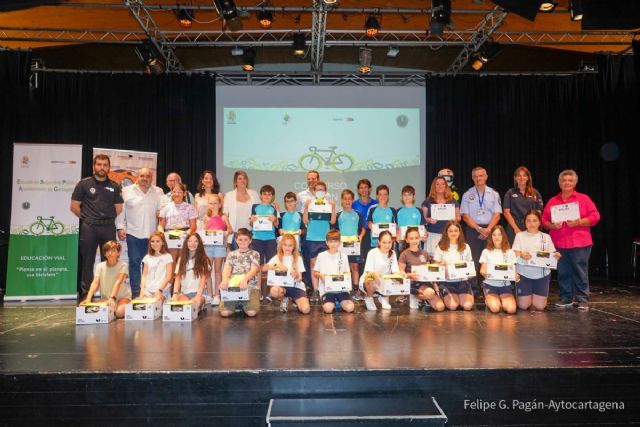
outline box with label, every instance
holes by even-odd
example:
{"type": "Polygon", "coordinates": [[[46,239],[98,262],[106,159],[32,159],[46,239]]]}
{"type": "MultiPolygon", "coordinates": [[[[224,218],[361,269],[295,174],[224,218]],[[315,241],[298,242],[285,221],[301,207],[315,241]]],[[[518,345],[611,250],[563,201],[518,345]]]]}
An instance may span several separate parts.
{"type": "Polygon", "coordinates": [[[168,249],[181,249],[184,243],[186,236],[186,231],[182,230],[171,230],[166,232],[165,233],[165,237],[167,244],[168,249]]]}
{"type": "Polygon", "coordinates": [[[171,301],[163,305],[162,316],[163,322],[191,322],[197,319],[198,314],[196,311],[196,305],[191,301],[171,301]]]}
{"type": "Polygon", "coordinates": [[[411,225],[409,226],[402,226],[400,227],[401,237],[403,240],[407,237],[406,236],[407,231],[414,229],[418,230],[420,237],[423,238],[426,236],[426,227],[423,225],[411,225]]]}
{"type": "Polygon", "coordinates": [[[285,270],[274,270],[268,270],[267,277],[267,286],[295,287],[295,281],[291,273],[285,270]]]}
{"type": "Polygon", "coordinates": [[[160,300],[152,299],[135,299],[125,306],[125,320],[129,321],[138,320],[154,320],[162,315],[162,303],[160,300]]]}
{"type": "Polygon", "coordinates": [[[446,275],[448,280],[453,280],[466,279],[471,278],[476,276],[475,266],[473,262],[457,262],[452,264],[447,264],[446,269],[446,275]]]}
{"type": "Polygon", "coordinates": [[[516,281],[516,268],[515,264],[487,264],[487,274],[486,278],[492,280],[499,280],[516,281]]]}
{"type": "Polygon", "coordinates": [[[330,220],[331,215],[332,211],[332,206],[326,200],[322,199],[316,199],[310,203],[308,209],[308,213],[309,219],[318,220],[330,220]]]}
{"type": "Polygon", "coordinates": [[[382,295],[388,296],[399,295],[410,295],[410,279],[405,278],[401,275],[397,274],[389,274],[387,275],[382,275],[382,281],[380,286],[379,291],[382,295]]]}
{"type": "Polygon", "coordinates": [[[273,229],[273,224],[269,217],[270,216],[264,216],[258,215],[253,223],[253,231],[272,231],[273,229]]]}
{"type": "Polygon", "coordinates": [[[557,269],[557,260],[553,252],[541,251],[536,251],[528,261],[528,265],[533,266],[553,269],[557,269]]]}
{"type": "Polygon", "coordinates": [[[341,242],[340,251],[344,254],[348,256],[361,256],[361,249],[360,242],[358,236],[341,236],[341,242]]]}
{"type": "Polygon", "coordinates": [[[109,323],[115,319],[115,307],[104,302],[100,302],[98,303],[92,303],[81,305],[76,308],[76,325],[99,324],[105,324],[109,323]]]}
{"type": "Polygon", "coordinates": [[[384,231],[389,231],[392,235],[392,237],[396,238],[396,224],[394,223],[375,223],[372,225],[371,232],[371,236],[375,238],[379,237],[379,234],[384,231]]]}
{"type": "Polygon", "coordinates": [[[199,230],[198,233],[202,240],[204,245],[220,246],[224,245],[224,231],[220,230],[199,230]]]}
{"type": "Polygon", "coordinates": [[[435,282],[442,281],[446,280],[446,271],[445,267],[440,265],[434,264],[424,264],[422,265],[412,266],[411,269],[412,273],[416,273],[418,277],[417,281],[422,282],[435,282]]]}
{"type": "Polygon", "coordinates": [[[239,275],[234,275],[230,278],[227,290],[220,289],[220,296],[223,301],[249,301],[249,287],[243,290],[241,290],[239,286],[240,282],[244,279],[245,275],[243,274],[237,274],[239,275]]]}
{"type": "Polygon", "coordinates": [[[350,292],[352,288],[351,273],[342,273],[344,274],[339,274],[325,275],[324,280],[325,292],[350,292]]]}

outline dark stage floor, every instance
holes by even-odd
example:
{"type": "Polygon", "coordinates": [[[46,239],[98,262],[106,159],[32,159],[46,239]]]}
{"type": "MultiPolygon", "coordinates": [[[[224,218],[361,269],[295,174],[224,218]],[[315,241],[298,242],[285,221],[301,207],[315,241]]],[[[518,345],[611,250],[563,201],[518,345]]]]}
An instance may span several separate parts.
{"type": "Polygon", "coordinates": [[[316,306],[308,316],[297,314],[291,306],[288,314],[279,313],[277,305],[263,304],[263,310],[256,319],[247,319],[240,315],[233,319],[220,319],[216,309],[210,309],[192,324],[163,323],[160,319],[148,323],[117,320],[108,325],[75,326],[73,304],[60,302],[7,303],[0,310],[0,373],[108,372],[278,370],[460,369],[489,368],[623,367],[640,365],[640,287],[601,282],[592,286],[591,310],[587,312],[549,307],[545,313],[520,312],[515,315],[487,313],[480,301],[472,312],[410,312],[407,305],[395,305],[391,311],[368,312],[359,306],[355,314],[324,315],[316,306]]]}

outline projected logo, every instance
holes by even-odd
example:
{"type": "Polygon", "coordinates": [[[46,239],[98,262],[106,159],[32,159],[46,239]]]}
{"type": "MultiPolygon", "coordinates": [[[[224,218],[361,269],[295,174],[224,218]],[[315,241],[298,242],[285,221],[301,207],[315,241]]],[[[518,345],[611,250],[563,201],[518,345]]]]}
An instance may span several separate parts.
{"type": "Polygon", "coordinates": [[[235,111],[234,110],[230,110],[227,115],[227,124],[236,124],[236,122],[237,116],[235,111]]]}
{"type": "Polygon", "coordinates": [[[309,153],[303,155],[298,162],[299,168],[306,171],[313,170],[333,170],[341,172],[346,172],[351,170],[354,164],[354,160],[350,155],[343,153],[336,153],[338,146],[331,146],[326,149],[320,149],[315,146],[311,146],[309,149],[309,153]]]}

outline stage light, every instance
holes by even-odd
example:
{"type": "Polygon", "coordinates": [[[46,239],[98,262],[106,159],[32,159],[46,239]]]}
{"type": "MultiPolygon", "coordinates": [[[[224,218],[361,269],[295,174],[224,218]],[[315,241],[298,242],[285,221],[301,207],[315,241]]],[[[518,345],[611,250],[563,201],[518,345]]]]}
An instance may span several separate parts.
{"type": "Polygon", "coordinates": [[[272,23],[273,19],[273,15],[271,11],[262,9],[258,14],[258,20],[261,28],[263,29],[267,29],[271,28],[272,23]]]}
{"type": "Polygon", "coordinates": [[[451,0],[432,0],[432,11],[430,28],[429,33],[433,35],[438,35],[443,33],[446,25],[452,25],[451,18],[451,0]]]}
{"type": "Polygon", "coordinates": [[[214,0],[214,4],[216,7],[220,16],[224,19],[225,23],[230,30],[236,31],[242,28],[242,23],[238,15],[238,11],[233,0],[214,0]]]}
{"type": "Polygon", "coordinates": [[[387,54],[387,56],[392,57],[394,58],[398,56],[400,50],[399,47],[395,46],[389,46],[387,54]]]}
{"type": "Polygon", "coordinates": [[[360,63],[359,72],[362,74],[367,74],[371,72],[372,50],[362,46],[359,50],[359,65],[360,63]]]}
{"type": "Polygon", "coordinates": [[[165,67],[162,61],[158,57],[155,50],[150,42],[143,42],[142,44],[135,47],[135,52],[142,63],[145,67],[147,74],[158,75],[164,73],[165,67]]]}
{"type": "Polygon", "coordinates": [[[498,42],[493,42],[487,41],[474,56],[474,60],[470,66],[476,71],[480,70],[501,51],[502,47],[498,42]]]}
{"type": "Polygon", "coordinates": [[[545,0],[540,3],[539,10],[542,12],[550,12],[554,10],[557,4],[552,1],[545,0]]]}
{"type": "Polygon", "coordinates": [[[379,21],[376,17],[375,15],[369,15],[366,20],[365,23],[365,31],[367,36],[372,37],[373,37],[378,34],[378,33],[380,29],[380,25],[379,21]]]}
{"type": "Polygon", "coordinates": [[[336,5],[338,2],[338,0],[323,0],[323,2],[325,5],[332,6],[336,5]]]}
{"type": "Polygon", "coordinates": [[[185,28],[189,28],[192,26],[194,13],[193,12],[181,7],[177,8],[179,9],[174,9],[174,12],[178,20],[180,26],[185,28]]]}
{"type": "Polygon", "coordinates": [[[472,0],[473,3],[479,5],[484,5],[485,1],[483,0],[472,0]]]}
{"type": "Polygon", "coordinates": [[[293,52],[295,56],[302,56],[305,54],[306,48],[306,39],[304,34],[302,33],[297,33],[293,35],[293,52]]]}
{"type": "Polygon", "coordinates": [[[582,0],[570,0],[569,9],[572,21],[581,21],[583,17],[583,13],[582,0]]]}
{"type": "Polygon", "coordinates": [[[243,57],[243,62],[242,69],[245,71],[253,71],[254,69],[256,53],[255,49],[251,47],[247,47],[249,48],[244,48],[243,57]]]}

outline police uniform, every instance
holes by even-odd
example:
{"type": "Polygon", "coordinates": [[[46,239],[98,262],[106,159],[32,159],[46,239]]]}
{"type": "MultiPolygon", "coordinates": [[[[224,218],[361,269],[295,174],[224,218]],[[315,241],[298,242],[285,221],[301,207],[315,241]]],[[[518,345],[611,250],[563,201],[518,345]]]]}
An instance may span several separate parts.
{"type": "MultiPolygon", "coordinates": [[[[485,228],[489,224],[495,213],[502,213],[501,198],[499,194],[492,188],[485,186],[484,192],[480,193],[475,186],[465,192],[462,197],[460,212],[461,215],[468,214],[480,227],[485,228]]],[[[476,267],[476,271],[479,271],[479,259],[483,250],[486,246],[486,240],[482,240],[478,238],[479,234],[477,230],[465,226],[465,239],[471,250],[474,263],[476,267]]]]}
{"type": "MultiPolygon", "coordinates": [[[[70,199],[81,203],[80,208],[81,212],[80,219],[80,277],[78,288],[81,299],[85,299],[93,278],[93,268],[96,250],[108,241],[116,238],[115,220],[116,216],[115,205],[123,203],[120,185],[108,179],[101,181],[92,176],[83,179],[77,184],[70,199]]],[[[103,259],[105,254],[101,254],[103,259]]]]}
{"type": "MultiPolygon", "coordinates": [[[[525,221],[525,216],[528,211],[533,210],[538,210],[542,213],[543,205],[543,201],[539,192],[534,189],[535,198],[522,194],[518,188],[511,188],[506,193],[503,199],[503,209],[510,209],[510,212],[517,226],[522,230],[526,230],[525,221]]],[[[514,230],[509,225],[506,227],[508,237],[511,244],[513,244],[515,236],[514,230]]]]}

